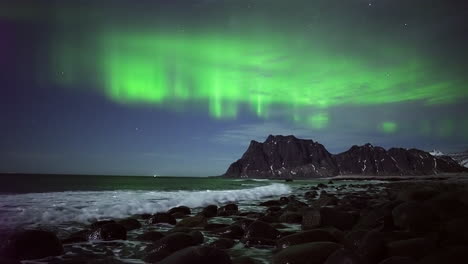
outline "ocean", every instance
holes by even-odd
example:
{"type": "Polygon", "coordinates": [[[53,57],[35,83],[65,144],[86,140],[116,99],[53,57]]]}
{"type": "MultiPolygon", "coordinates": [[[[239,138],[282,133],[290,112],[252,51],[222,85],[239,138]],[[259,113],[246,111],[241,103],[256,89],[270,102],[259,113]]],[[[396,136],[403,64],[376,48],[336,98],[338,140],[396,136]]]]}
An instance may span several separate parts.
{"type": "MultiPolygon", "coordinates": [[[[151,177],[117,176],[65,175],[2,175],[2,184],[0,188],[0,234],[6,236],[18,229],[40,229],[52,231],[62,239],[74,232],[85,229],[89,224],[99,220],[120,219],[143,214],[153,214],[159,212],[164,212],[173,207],[184,205],[192,208],[192,213],[197,213],[205,206],[212,204],[221,205],[233,202],[239,206],[239,211],[264,212],[265,208],[257,205],[262,201],[277,198],[308,189],[300,187],[327,181],[323,180],[298,180],[291,182],[276,180],[235,179],[199,177],[151,177]]],[[[142,228],[128,232],[128,239],[114,244],[106,256],[125,263],[142,263],[142,253],[147,244],[133,239],[148,230],[168,231],[173,226],[152,226],[144,223],[142,228]]],[[[97,241],[69,245],[65,245],[65,254],[66,258],[80,257],[84,251],[98,255],[109,250],[106,243],[97,241]]],[[[245,248],[239,243],[230,250],[231,255],[250,255],[266,264],[272,249],[245,248]]],[[[232,223],[232,217],[216,217],[211,219],[209,223],[232,223]]],[[[286,225],[285,230],[300,230],[300,225],[286,225]]],[[[41,263],[60,263],[61,257],[47,260],[41,263]]],[[[216,238],[204,232],[206,244],[216,238]]]]}

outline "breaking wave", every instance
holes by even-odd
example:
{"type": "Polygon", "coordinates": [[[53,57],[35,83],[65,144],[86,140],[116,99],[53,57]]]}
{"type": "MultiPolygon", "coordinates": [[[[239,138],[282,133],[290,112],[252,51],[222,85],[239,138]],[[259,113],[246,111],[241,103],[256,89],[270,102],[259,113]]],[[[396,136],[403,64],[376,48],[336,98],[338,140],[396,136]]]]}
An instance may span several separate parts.
{"type": "Polygon", "coordinates": [[[117,218],[122,218],[137,214],[162,212],[176,206],[183,205],[193,208],[201,207],[211,204],[221,204],[229,202],[247,203],[270,196],[276,196],[290,193],[290,187],[284,184],[276,184],[246,189],[233,190],[199,191],[174,191],[170,192],[150,191],[104,191],[36,193],[9,195],[0,195],[0,227],[15,227],[36,224],[50,225],[70,222],[89,223],[100,219],[117,218]]]}

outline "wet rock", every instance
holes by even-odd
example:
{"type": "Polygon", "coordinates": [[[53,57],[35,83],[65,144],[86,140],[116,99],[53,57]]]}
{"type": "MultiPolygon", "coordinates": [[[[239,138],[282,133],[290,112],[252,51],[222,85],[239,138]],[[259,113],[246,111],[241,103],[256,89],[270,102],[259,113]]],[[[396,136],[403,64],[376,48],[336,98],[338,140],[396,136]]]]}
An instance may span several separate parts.
{"type": "Polygon", "coordinates": [[[205,207],[200,214],[208,218],[209,218],[217,216],[218,212],[218,207],[215,205],[209,205],[205,207]]]}
{"type": "Polygon", "coordinates": [[[339,248],[341,249],[338,249],[330,255],[327,259],[324,264],[361,264],[363,263],[361,259],[352,251],[347,249],[339,248]]]}
{"type": "Polygon", "coordinates": [[[279,239],[276,244],[278,248],[286,248],[294,245],[307,243],[314,242],[326,241],[331,242],[337,242],[337,240],[329,231],[321,229],[315,229],[313,230],[305,231],[286,236],[279,239]]]}
{"type": "Polygon", "coordinates": [[[468,216],[468,206],[463,203],[463,202],[459,200],[459,196],[455,193],[443,193],[431,199],[424,201],[424,205],[431,209],[437,216],[441,220],[445,221],[460,217],[468,216]]]}
{"type": "Polygon", "coordinates": [[[192,235],[193,240],[195,244],[202,244],[204,242],[204,238],[203,234],[199,231],[197,230],[195,230],[188,233],[191,237],[192,235]]]}
{"type": "Polygon", "coordinates": [[[461,245],[447,248],[440,249],[432,252],[428,252],[429,254],[421,259],[417,264],[425,264],[458,263],[465,263],[467,258],[466,255],[468,251],[468,245],[461,245]]]}
{"type": "Polygon", "coordinates": [[[149,241],[153,242],[157,241],[163,237],[165,236],[161,232],[155,231],[149,231],[136,237],[137,240],[145,241],[149,241]]]}
{"type": "Polygon", "coordinates": [[[460,218],[457,218],[449,221],[445,223],[441,230],[443,242],[445,245],[464,244],[468,244],[468,217],[464,217],[460,218]]]}
{"type": "Polygon", "coordinates": [[[222,249],[228,249],[233,247],[235,243],[233,239],[227,238],[221,238],[211,243],[210,246],[215,248],[222,249]]]}
{"type": "Polygon", "coordinates": [[[172,225],[176,225],[176,221],[177,222],[174,216],[168,213],[155,213],[148,221],[148,223],[151,224],[166,223],[172,225]]]}
{"type": "Polygon", "coordinates": [[[313,229],[319,227],[321,223],[321,218],[320,211],[316,209],[308,209],[303,212],[302,223],[301,228],[304,230],[313,229]]]}
{"type": "Polygon", "coordinates": [[[2,252],[0,252],[2,257],[13,259],[25,260],[38,259],[50,256],[57,256],[63,254],[63,248],[61,243],[55,234],[47,231],[37,230],[24,230],[26,231],[21,231],[10,236],[5,242],[2,252]]]}
{"type": "Polygon", "coordinates": [[[378,263],[381,264],[416,264],[416,261],[411,258],[407,257],[401,257],[397,256],[395,257],[391,257],[384,260],[378,263]]]}
{"type": "Polygon", "coordinates": [[[196,243],[191,235],[184,233],[178,232],[174,232],[176,233],[171,233],[157,241],[148,249],[149,253],[144,259],[145,262],[155,263],[163,259],[168,256],[174,252],[184,248],[197,245],[196,243]]]}
{"type": "Polygon", "coordinates": [[[87,229],[85,230],[81,230],[73,233],[69,235],[66,239],[62,240],[62,244],[68,244],[79,243],[88,241],[88,238],[91,231],[87,229]]]}
{"type": "Polygon", "coordinates": [[[317,197],[318,195],[317,191],[309,191],[305,193],[304,192],[304,197],[307,199],[313,199],[317,197]]]}
{"type": "Polygon", "coordinates": [[[347,248],[355,252],[357,252],[360,247],[362,241],[364,237],[367,233],[369,231],[363,230],[354,230],[346,234],[346,235],[343,240],[343,245],[347,248]]]}
{"type": "Polygon", "coordinates": [[[115,223],[117,223],[113,220],[101,220],[103,221],[98,221],[93,223],[90,225],[90,229],[95,229],[100,227],[106,224],[115,223]]]}
{"type": "Polygon", "coordinates": [[[286,205],[289,201],[289,198],[287,197],[280,197],[279,202],[284,205],[285,203],[286,205]]]}
{"type": "Polygon", "coordinates": [[[319,188],[327,188],[327,185],[322,183],[320,183],[316,186],[319,188]]]}
{"type": "Polygon", "coordinates": [[[277,212],[282,210],[283,209],[279,206],[270,206],[272,207],[268,207],[266,210],[267,215],[268,214],[277,212]]]}
{"type": "Polygon", "coordinates": [[[249,226],[254,222],[255,222],[255,220],[249,219],[242,219],[240,220],[239,220],[233,223],[232,225],[237,225],[241,227],[245,232],[249,226]]]}
{"type": "Polygon", "coordinates": [[[197,216],[188,217],[181,220],[175,225],[178,227],[203,227],[207,225],[207,220],[205,216],[201,215],[195,215],[197,216]]]}
{"type": "Polygon", "coordinates": [[[440,192],[433,187],[427,186],[421,187],[417,186],[419,187],[414,187],[406,189],[401,190],[397,195],[397,199],[401,201],[422,201],[427,200],[434,197],[435,196],[440,192]]]}
{"type": "Polygon", "coordinates": [[[338,204],[338,198],[333,195],[325,194],[324,195],[324,191],[322,191],[322,193],[318,199],[311,202],[311,206],[318,209],[325,206],[333,206],[338,204]]]}
{"type": "Polygon", "coordinates": [[[268,206],[266,207],[275,206],[280,206],[283,204],[279,201],[275,200],[268,200],[270,201],[266,201],[259,204],[259,206],[268,206]]]}
{"type": "Polygon", "coordinates": [[[341,245],[336,243],[330,242],[312,242],[310,243],[300,244],[289,247],[282,250],[273,256],[272,264],[287,264],[291,263],[298,264],[323,264],[331,254],[341,247],[341,245]]]}
{"type": "Polygon", "coordinates": [[[356,213],[337,210],[336,208],[328,207],[322,207],[320,210],[320,220],[321,226],[332,226],[342,230],[350,230],[356,223],[358,219],[358,215],[356,213]]]}
{"type": "Polygon", "coordinates": [[[292,212],[285,212],[278,218],[279,222],[290,223],[301,223],[302,221],[302,216],[300,213],[292,212]]]}
{"type": "Polygon", "coordinates": [[[329,179],[328,184],[334,184],[334,183],[331,179],[330,181],[329,179]]]}
{"type": "Polygon", "coordinates": [[[222,250],[216,248],[205,246],[193,246],[178,251],[163,259],[159,264],[203,264],[231,264],[232,262],[228,254],[222,250]]]}
{"type": "Polygon", "coordinates": [[[374,231],[370,231],[363,237],[360,243],[357,253],[365,263],[377,263],[383,259],[386,255],[386,247],[384,237],[380,232],[374,231]]]}
{"type": "Polygon", "coordinates": [[[102,240],[106,241],[117,240],[126,240],[127,236],[127,229],[123,226],[119,224],[115,223],[109,223],[101,226],[91,231],[88,238],[90,240],[102,240]]]}
{"type": "Polygon", "coordinates": [[[181,214],[183,215],[187,215],[191,214],[191,209],[189,207],[185,206],[180,206],[172,208],[171,209],[167,211],[167,213],[173,215],[175,213],[181,214]]]}
{"type": "Polygon", "coordinates": [[[414,238],[412,239],[396,241],[387,244],[387,252],[388,256],[392,256],[409,257],[416,259],[418,259],[422,257],[428,253],[433,251],[436,247],[435,241],[429,238],[414,238]]]}
{"type": "Polygon", "coordinates": [[[228,204],[219,208],[218,211],[218,216],[229,216],[236,215],[239,213],[237,204],[231,203],[229,204],[228,204]]]}
{"type": "Polygon", "coordinates": [[[395,207],[392,212],[393,220],[394,224],[399,227],[412,231],[417,232],[425,232],[434,228],[437,218],[431,210],[431,209],[418,202],[410,201],[409,202],[405,202],[395,207]]]}
{"type": "Polygon", "coordinates": [[[215,233],[219,234],[220,237],[235,239],[239,239],[244,235],[244,231],[240,225],[234,224],[227,227],[218,229],[213,231],[215,233]]]}
{"type": "Polygon", "coordinates": [[[267,216],[263,216],[257,219],[259,221],[261,221],[269,223],[274,223],[279,222],[279,217],[275,215],[265,215],[267,216]]]}
{"type": "Polygon", "coordinates": [[[275,240],[271,239],[262,238],[254,237],[250,237],[252,238],[242,239],[242,241],[247,248],[251,247],[260,248],[267,248],[275,246],[276,243],[275,240]]]}
{"type": "Polygon", "coordinates": [[[238,257],[232,260],[233,264],[258,264],[258,262],[252,258],[247,256],[240,256],[242,257],[238,257]]]}
{"type": "Polygon", "coordinates": [[[141,224],[138,220],[131,218],[127,218],[129,219],[124,219],[117,222],[119,224],[123,226],[129,231],[141,228],[142,225],[141,224]]]}
{"type": "Polygon", "coordinates": [[[214,223],[207,223],[209,224],[205,225],[204,230],[211,231],[218,229],[227,227],[229,226],[228,224],[214,223]]]}
{"type": "Polygon", "coordinates": [[[256,238],[277,239],[281,234],[280,232],[269,224],[261,221],[256,221],[252,223],[251,223],[246,230],[244,237],[244,239],[256,238]]]}
{"type": "Polygon", "coordinates": [[[184,214],[180,212],[176,212],[171,214],[174,218],[179,219],[187,217],[189,215],[184,214]]]}

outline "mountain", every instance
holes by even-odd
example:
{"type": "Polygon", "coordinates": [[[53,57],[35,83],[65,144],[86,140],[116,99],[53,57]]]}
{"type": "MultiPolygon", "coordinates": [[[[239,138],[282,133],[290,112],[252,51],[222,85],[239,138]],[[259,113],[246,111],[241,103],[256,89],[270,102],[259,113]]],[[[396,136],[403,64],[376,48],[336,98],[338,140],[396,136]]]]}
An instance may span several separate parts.
{"type": "Polygon", "coordinates": [[[228,177],[255,178],[303,178],[326,177],[340,175],[383,175],[387,176],[402,175],[431,175],[446,172],[461,172],[468,171],[451,158],[447,156],[434,156],[427,152],[416,149],[393,148],[386,150],[381,147],[366,144],[362,146],[353,146],[347,151],[334,155],[328,152],[324,146],[317,142],[310,140],[299,139],[293,136],[269,135],[265,142],[251,141],[247,150],[240,159],[230,165],[224,176],[228,177]]]}
{"type": "Polygon", "coordinates": [[[453,160],[457,161],[460,165],[465,167],[468,168],[468,150],[464,152],[463,152],[447,154],[447,156],[451,157],[453,160]]]}
{"type": "Polygon", "coordinates": [[[442,152],[436,149],[433,150],[429,152],[432,156],[442,156],[446,155],[442,152]]]}
{"type": "Polygon", "coordinates": [[[230,177],[256,177],[263,178],[282,177],[286,178],[291,177],[297,178],[306,177],[323,177],[337,175],[339,171],[335,160],[332,155],[326,150],[324,146],[311,140],[307,140],[299,139],[293,136],[275,136],[271,135],[262,143],[255,141],[251,141],[247,150],[240,159],[230,165],[230,166],[224,175],[230,177]]]}

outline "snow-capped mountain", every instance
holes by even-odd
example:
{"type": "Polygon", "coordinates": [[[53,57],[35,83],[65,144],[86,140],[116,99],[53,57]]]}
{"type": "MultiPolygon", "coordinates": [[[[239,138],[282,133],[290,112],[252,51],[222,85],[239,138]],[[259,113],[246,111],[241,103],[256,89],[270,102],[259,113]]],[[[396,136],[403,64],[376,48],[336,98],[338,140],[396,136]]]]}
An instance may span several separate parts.
{"type": "Polygon", "coordinates": [[[449,154],[447,155],[449,156],[460,164],[460,165],[468,168],[468,151],[466,151],[462,152],[449,154]]]}
{"type": "Polygon", "coordinates": [[[446,155],[442,152],[436,149],[433,150],[428,153],[431,154],[433,156],[442,156],[446,155]]]}

